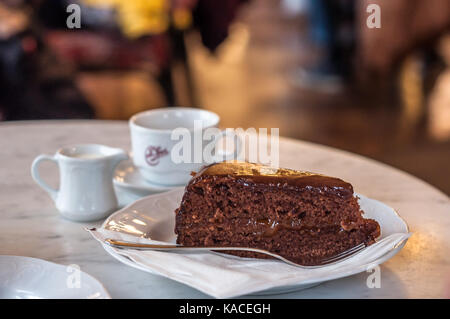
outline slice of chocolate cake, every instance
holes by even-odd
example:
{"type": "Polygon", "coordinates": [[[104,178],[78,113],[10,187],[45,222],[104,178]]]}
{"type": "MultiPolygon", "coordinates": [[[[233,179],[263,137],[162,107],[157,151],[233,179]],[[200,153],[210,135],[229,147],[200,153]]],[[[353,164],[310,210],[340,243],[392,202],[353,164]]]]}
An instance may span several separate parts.
{"type": "MultiPolygon", "coordinates": [[[[371,245],[380,234],[380,227],[376,221],[363,218],[361,209],[353,193],[352,185],[339,179],[322,175],[286,169],[276,169],[260,165],[241,162],[224,162],[208,166],[194,176],[187,186],[180,206],[176,211],[176,219],[175,232],[178,236],[177,243],[187,246],[234,246],[262,248],[278,254],[292,261],[306,265],[318,264],[322,260],[336,255],[361,243],[371,245]]],[[[246,257],[271,258],[267,256],[250,252],[229,252],[235,255],[246,257]]]]}

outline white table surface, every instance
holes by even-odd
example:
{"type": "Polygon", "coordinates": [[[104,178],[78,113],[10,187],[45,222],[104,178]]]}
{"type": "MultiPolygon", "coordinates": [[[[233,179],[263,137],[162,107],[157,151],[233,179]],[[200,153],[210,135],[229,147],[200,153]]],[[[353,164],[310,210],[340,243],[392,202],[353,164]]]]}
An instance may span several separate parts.
{"type": "MultiPolygon", "coordinates": [[[[77,264],[84,271],[99,279],[114,298],[202,298],[207,296],[182,284],[126,266],[109,255],[83,228],[87,226],[99,226],[101,222],[93,223],[76,223],[61,218],[49,196],[33,182],[30,173],[30,166],[34,157],[42,153],[53,154],[60,146],[78,143],[100,143],[129,150],[130,144],[127,123],[110,121],[34,121],[0,124],[0,254],[30,256],[66,265],[77,264]]],[[[289,139],[280,139],[280,166],[296,169],[308,170],[339,177],[352,183],[355,191],[386,203],[395,209],[407,222],[413,235],[401,252],[381,266],[381,288],[367,288],[366,281],[370,272],[324,283],[316,287],[301,291],[269,297],[282,298],[439,298],[447,296],[450,285],[450,204],[449,197],[426,183],[408,174],[360,156],[322,146],[289,139]]],[[[41,175],[56,187],[58,178],[57,169],[52,163],[41,167],[41,175]]]]}

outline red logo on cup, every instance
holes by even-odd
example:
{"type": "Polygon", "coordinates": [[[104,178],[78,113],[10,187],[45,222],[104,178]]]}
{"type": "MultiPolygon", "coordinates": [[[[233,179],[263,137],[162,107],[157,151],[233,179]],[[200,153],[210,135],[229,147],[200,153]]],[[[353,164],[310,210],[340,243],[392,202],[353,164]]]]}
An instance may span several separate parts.
{"type": "Polygon", "coordinates": [[[160,158],[169,154],[168,150],[163,148],[159,146],[148,146],[145,152],[145,159],[147,163],[151,166],[155,166],[159,164],[159,160],[160,158]]]}

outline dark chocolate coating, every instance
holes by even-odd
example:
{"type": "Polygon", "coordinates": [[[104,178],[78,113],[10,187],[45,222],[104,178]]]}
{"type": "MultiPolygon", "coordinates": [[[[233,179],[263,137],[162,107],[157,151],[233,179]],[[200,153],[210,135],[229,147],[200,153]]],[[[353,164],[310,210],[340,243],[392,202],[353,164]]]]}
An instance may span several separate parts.
{"type": "Polygon", "coordinates": [[[298,171],[290,169],[274,168],[252,163],[233,161],[217,163],[205,167],[193,177],[190,184],[194,184],[205,177],[214,176],[232,176],[236,178],[238,182],[259,185],[263,185],[273,187],[291,187],[297,190],[306,189],[315,190],[321,193],[332,193],[341,197],[346,198],[353,196],[353,189],[352,185],[340,179],[319,174],[303,171],[298,171]]]}

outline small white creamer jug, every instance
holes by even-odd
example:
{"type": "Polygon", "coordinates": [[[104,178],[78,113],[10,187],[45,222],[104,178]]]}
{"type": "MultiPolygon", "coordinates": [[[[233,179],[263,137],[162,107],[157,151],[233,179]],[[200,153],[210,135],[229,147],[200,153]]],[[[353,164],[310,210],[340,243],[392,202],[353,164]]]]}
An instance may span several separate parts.
{"type": "Polygon", "coordinates": [[[120,161],[128,159],[128,155],[124,150],[96,144],[82,144],[62,148],[56,152],[55,156],[45,155],[39,155],[34,161],[32,165],[31,171],[33,179],[51,196],[61,214],[68,219],[81,222],[98,220],[105,217],[118,207],[118,203],[113,184],[113,175],[115,168],[120,161]],[[40,177],[38,168],[40,163],[46,160],[52,161],[58,164],[60,175],[60,182],[59,189],[55,189],[46,184],[40,177]]]}

